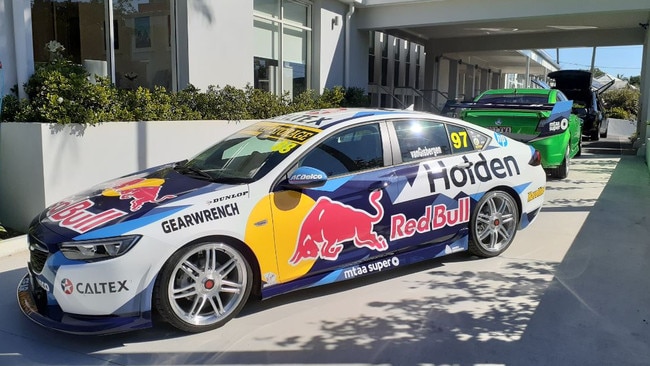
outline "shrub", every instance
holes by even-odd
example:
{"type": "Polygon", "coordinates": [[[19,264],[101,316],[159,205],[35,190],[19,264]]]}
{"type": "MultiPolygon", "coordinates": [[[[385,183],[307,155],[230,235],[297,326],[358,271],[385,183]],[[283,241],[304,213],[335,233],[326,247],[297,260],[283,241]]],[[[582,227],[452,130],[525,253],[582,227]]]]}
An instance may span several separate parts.
{"type": "Polygon", "coordinates": [[[256,89],[249,85],[245,88],[245,92],[248,103],[247,108],[250,115],[257,119],[264,119],[288,113],[289,109],[288,107],[289,103],[287,95],[281,96],[277,96],[275,95],[260,89],[256,89]]]}
{"type": "Polygon", "coordinates": [[[336,87],[332,89],[324,89],[320,95],[314,90],[307,90],[291,98],[288,92],[280,96],[247,85],[243,90],[230,86],[210,86],[204,93],[192,85],[175,93],[159,86],[149,89],[140,87],[134,90],[117,89],[108,78],[97,78],[91,83],[89,74],[81,65],[75,64],[62,55],[63,46],[53,41],[46,48],[50,54],[50,61],[39,65],[24,87],[28,98],[21,101],[17,96],[17,86],[11,90],[15,93],[4,96],[1,113],[3,121],[93,124],[100,122],[115,121],[198,120],[202,119],[225,120],[262,119],[304,110],[340,107],[364,107],[369,105],[369,99],[364,89],[336,87]]]}
{"type": "Polygon", "coordinates": [[[624,109],[620,107],[615,107],[608,109],[607,114],[608,117],[618,119],[622,119],[631,120],[632,118],[631,114],[627,111],[624,109]]]}
{"type": "Polygon", "coordinates": [[[640,91],[637,89],[626,88],[624,89],[619,89],[606,92],[602,94],[602,98],[605,105],[608,116],[615,118],[620,118],[634,120],[638,114],[639,108],[640,91]],[[623,115],[627,117],[613,117],[616,115],[623,115]]]}
{"type": "Polygon", "coordinates": [[[370,107],[370,98],[365,90],[365,89],[357,87],[350,87],[345,90],[345,97],[342,102],[341,106],[346,107],[370,107]]]}

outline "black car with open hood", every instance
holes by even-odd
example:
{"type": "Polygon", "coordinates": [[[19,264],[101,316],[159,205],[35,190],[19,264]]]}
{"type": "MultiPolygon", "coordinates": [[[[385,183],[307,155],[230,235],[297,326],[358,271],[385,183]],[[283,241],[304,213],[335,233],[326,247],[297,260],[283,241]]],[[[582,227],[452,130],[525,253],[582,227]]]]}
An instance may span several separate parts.
{"type": "Polygon", "coordinates": [[[548,74],[548,77],[554,80],[554,84],[553,88],[561,90],[568,98],[574,101],[574,105],[573,112],[583,119],[583,134],[596,142],[601,137],[607,137],[607,119],[601,94],[613,84],[613,81],[598,88],[592,87],[592,72],[581,70],[559,70],[548,74]]]}

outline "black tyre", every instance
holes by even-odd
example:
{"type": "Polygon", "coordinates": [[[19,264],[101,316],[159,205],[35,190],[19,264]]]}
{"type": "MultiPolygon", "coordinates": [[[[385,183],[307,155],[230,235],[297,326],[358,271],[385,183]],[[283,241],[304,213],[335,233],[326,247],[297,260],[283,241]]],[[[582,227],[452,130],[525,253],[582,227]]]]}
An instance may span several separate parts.
{"type": "Polygon", "coordinates": [[[236,315],[244,306],[250,294],[253,280],[251,267],[241,252],[234,246],[220,242],[201,242],[188,245],[177,252],[168,260],[158,277],[154,291],[156,308],[164,320],[180,330],[188,332],[201,332],[221,327],[236,315]]]}
{"type": "Polygon", "coordinates": [[[590,136],[590,140],[593,141],[599,141],[600,135],[598,126],[594,131],[591,132],[590,136]]]}
{"type": "Polygon", "coordinates": [[[564,179],[568,177],[570,169],[570,146],[567,146],[563,160],[560,166],[551,169],[551,175],[556,178],[560,179],[564,179]]]}
{"type": "Polygon", "coordinates": [[[470,230],[469,251],[473,254],[482,257],[493,257],[498,255],[505,251],[513,241],[518,227],[519,211],[516,201],[509,193],[497,190],[489,192],[481,198],[472,214],[470,222],[470,230]]]}
{"type": "Polygon", "coordinates": [[[608,129],[607,129],[602,133],[600,133],[600,137],[603,138],[607,138],[608,134],[608,129]]]}
{"type": "Polygon", "coordinates": [[[578,146],[578,150],[575,156],[578,157],[582,155],[582,136],[579,137],[578,146]]]}

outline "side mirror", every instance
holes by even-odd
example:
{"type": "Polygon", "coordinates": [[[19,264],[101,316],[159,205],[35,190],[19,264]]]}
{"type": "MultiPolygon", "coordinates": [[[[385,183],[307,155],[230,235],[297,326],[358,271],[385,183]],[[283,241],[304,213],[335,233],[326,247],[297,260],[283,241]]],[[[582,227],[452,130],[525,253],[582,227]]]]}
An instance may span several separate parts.
{"type": "Polygon", "coordinates": [[[288,179],[288,185],[299,188],[313,188],[322,186],[326,183],[328,178],[326,174],[322,171],[318,169],[312,167],[306,166],[302,166],[297,169],[292,173],[290,175],[288,179]]]}

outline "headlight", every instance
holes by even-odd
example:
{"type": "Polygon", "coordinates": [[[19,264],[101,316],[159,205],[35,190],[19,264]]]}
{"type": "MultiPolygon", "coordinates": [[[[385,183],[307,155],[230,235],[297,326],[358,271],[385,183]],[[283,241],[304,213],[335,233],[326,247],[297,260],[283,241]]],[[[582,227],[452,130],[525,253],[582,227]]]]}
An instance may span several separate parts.
{"type": "Polygon", "coordinates": [[[60,250],[65,257],[71,260],[96,261],[120,256],[127,252],[142,237],[137,234],[132,236],[124,236],[102,239],[97,239],[82,241],[65,242],[60,244],[60,250]]]}

